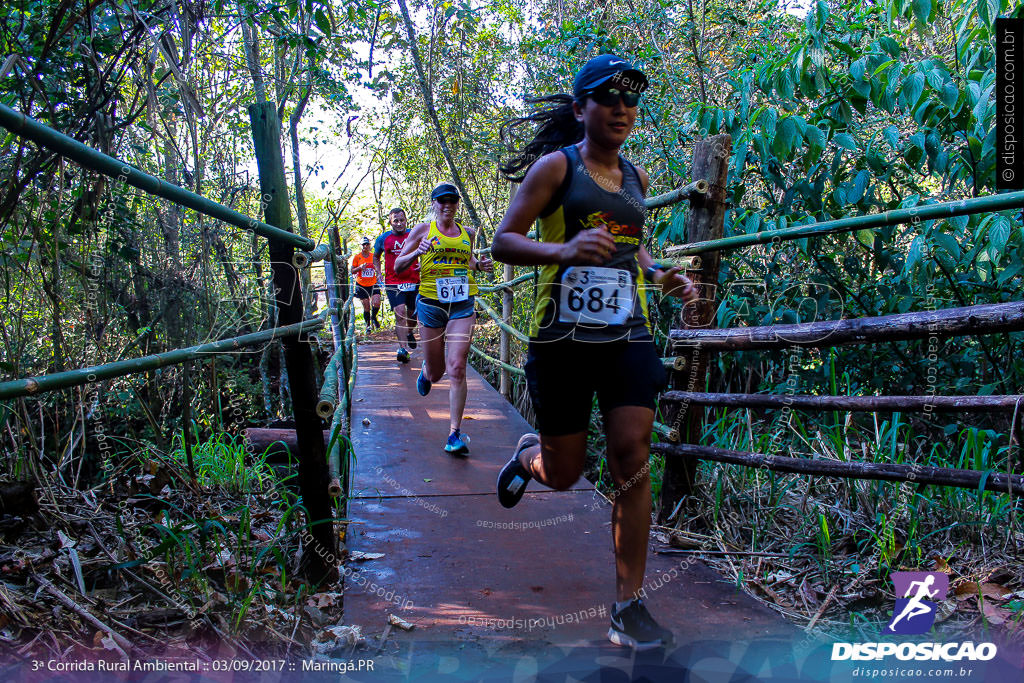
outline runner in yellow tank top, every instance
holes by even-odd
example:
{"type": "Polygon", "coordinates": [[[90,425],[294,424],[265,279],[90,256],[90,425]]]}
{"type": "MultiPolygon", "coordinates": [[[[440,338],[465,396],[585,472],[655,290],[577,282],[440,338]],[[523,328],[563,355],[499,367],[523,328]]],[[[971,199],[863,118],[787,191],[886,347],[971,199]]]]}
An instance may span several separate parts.
{"type": "Polygon", "coordinates": [[[464,300],[478,293],[477,285],[468,265],[472,256],[472,239],[468,230],[457,224],[458,234],[450,237],[439,230],[436,221],[431,221],[426,235],[430,248],[419,256],[421,282],[420,287],[420,294],[423,298],[434,299],[442,303],[452,303],[464,300]]]}
{"type": "Polygon", "coordinates": [[[429,393],[432,383],[439,381],[446,371],[450,381],[449,405],[450,411],[450,431],[445,450],[452,455],[468,455],[468,448],[460,430],[466,399],[466,363],[475,320],[474,303],[477,287],[472,274],[478,271],[493,272],[491,259],[476,259],[472,253],[475,233],[457,224],[455,218],[460,197],[455,186],[446,183],[438,186],[431,194],[432,206],[436,220],[420,223],[414,227],[395,263],[396,272],[402,272],[418,259],[420,266],[420,289],[416,307],[425,357],[417,383],[418,392],[425,397],[429,393]]]}

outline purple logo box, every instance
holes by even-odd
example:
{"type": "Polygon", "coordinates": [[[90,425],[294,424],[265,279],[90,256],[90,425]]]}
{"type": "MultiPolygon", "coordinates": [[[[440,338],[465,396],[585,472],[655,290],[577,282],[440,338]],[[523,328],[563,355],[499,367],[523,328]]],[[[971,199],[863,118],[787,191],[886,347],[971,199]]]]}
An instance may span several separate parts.
{"type": "Polygon", "coordinates": [[[937,602],[945,599],[949,586],[949,576],[942,572],[892,572],[890,576],[895,588],[896,599],[892,618],[882,633],[908,635],[923,634],[930,630],[934,622],[937,602]]]}

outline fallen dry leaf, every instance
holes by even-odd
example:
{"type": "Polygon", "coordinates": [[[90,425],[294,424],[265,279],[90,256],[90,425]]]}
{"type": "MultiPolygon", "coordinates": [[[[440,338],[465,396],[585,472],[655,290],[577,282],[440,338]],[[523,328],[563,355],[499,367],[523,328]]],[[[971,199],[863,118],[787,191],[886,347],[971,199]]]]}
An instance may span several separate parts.
{"type": "Polygon", "coordinates": [[[938,602],[936,610],[935,622],[940,623],[946,620],[956,612],[957,604],[956,600],[946,600],[938,602]]]}
{"type": "Polygon", "coordinates": [[[957,585],[954,589],[954,594],[957,600],[962,600],[980,595],[995,600],[1005,600],[1012,594],[1010,590],[998,584],[992,583],[985,583],[979,584],[973,581],[966,581],[957,585]]]}
{"type": "Polygon", "coordinates": [[[380,559],[386,555],[383,553],[377,553],[357,551],[349,551],[349,559],[356,561],[362,561],[380,559]]]}
{"type": "Polygon", "coordinates": [[[982,611],[988,622],[994,625],[1000,625],[1004,623],[1009,619],[1011,615],[988,600],[982,600],[981,605],[982,611]]]}
{"type": "Polygon", "coordinates": [[[407,631],[414,629],[415,625],[393,614],[389,614],[388,619],[388,623],[401,629],[407,631]]]}

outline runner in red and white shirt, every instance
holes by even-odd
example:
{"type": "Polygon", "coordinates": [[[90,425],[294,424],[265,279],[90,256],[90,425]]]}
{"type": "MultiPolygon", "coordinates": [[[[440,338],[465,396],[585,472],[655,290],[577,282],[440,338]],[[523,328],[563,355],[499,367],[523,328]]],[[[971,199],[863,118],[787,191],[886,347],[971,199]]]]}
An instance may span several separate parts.
{"type": "Polygon", "coordinates": [[[410,358],[406,343],[415,350],[417,344],[414,332],[416,324],[416,299],[419,283],[419,262],[399,273],[395,272],[394,264],[397,257],[401,252],[409,233],[407,229],[407,216],[402,208],[394,208],[387,214],[391,229],[378,237],[374,246],[374,261],[378,273],[384,272],[384,289],[396,319],[396,335],[400,346],[395,358],[402,363],[408,363],[410,358]],[[380,257],[384,255],[383,269],[381,269],[380,257]]]}

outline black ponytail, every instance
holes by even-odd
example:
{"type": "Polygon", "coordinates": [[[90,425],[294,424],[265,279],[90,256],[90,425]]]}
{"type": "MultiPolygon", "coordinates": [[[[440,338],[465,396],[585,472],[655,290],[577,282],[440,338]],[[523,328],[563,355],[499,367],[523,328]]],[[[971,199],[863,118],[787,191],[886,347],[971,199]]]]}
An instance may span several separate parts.
{"type": "Polygon", "coordinates": [[[526,99],[529,105],[547,105],[526,116],[505,121],[501,129],[501,138],[503,142],[508,142],[510,138],[519,137],[519,130],[533,126],[535,129],[532,140],[518,150],[513,150],[513,156],[498,168],[509,181],[522,182],[527,172],[535,161],[546,154],[584,140],[584,127],[582,122],[576,120],[573,108],[574,97],[565,93],[550,96],[526,99]]]}

